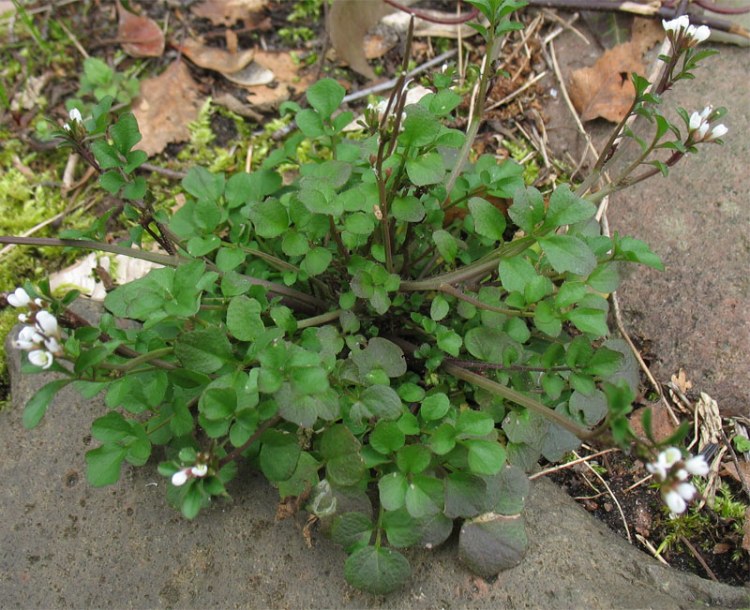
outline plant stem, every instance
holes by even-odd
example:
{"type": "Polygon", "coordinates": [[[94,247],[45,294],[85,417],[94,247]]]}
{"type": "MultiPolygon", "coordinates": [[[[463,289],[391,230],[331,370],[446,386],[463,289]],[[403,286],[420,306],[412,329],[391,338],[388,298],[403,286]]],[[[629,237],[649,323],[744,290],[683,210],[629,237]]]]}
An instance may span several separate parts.
{"type": "Polygon", "coordinates": [[[515,256],[522,253],[537,240],[532,236],[527,236],[504,244],[481,259],[458,270],[441,274],[427,279],[414,281],[406,280],[401,282],[400,289],[404,291],[428,291],[439,290],[442,285],[459,283],[482,277],[495,270],[501,258],[515,256]]]}
{"type": "Polygon", "coordinates": [[[332,311],[309,318],[301,320],[297,323],[297,330],[317,326],[336,320],[340,317],[342,310],[338,310],[332,311]]]}
{"type": "Polygon", "coordinates": [[[228,463],[241,457],[244,452],[255,442],[258,440],[267,429],[275,425],[281,420],[281,416],[274,416],[274,417],[260,424],[256,430],[242,446],[236,448],[231,452],[219,460],[219,469],[228,463]]]}
{"type": "Polygon", "coordinates": [[[163,356],[173,353],[173,347],[165,347],[143,353],[138,356],[134,357],[125,363],[117,365],[110,365],[106,368],[123,372],[127,372],[144,363],[152,363],[163,356]]]}
{"type": "MultiPolygon", "coordinates": [[[[14,244],[21,245],[71,247],[109,252],[168,266],[175,267],[182,263],[189,263],[192,259],[177,255],[168,255],[93,241],[50,238],[41,238],[6,236],[0,236],[0,244],[14,244]]],[[[313,296],[273,282],[245,275],[241,276],[252,284],[264,287],[273,295],[285,297],[301,306],[305,309],[314,311],[327,308],[325,302],[313,296]]],[[[221,275],[224,273],[217,269],[213,263],[208,262],[207,266],[221,275]]]]}
{"type": "Polygon", "coordinates": [[[488,43],[488,48],[479,84],[479,90],[473,111],[472,120],[467,129],[464,144],[460,151],[447,182],[445,186],[446,190],[446,198],[442,203],[441,207],[445,208],[450,202],[450,194],[458,178],[461,174],[471,151],[472,147],[482,121],[486,95],[493,71],[493,64],[499,53],[503,38],[494,36],[494,29],[490,27],[491,37],[488,43]]]}
{"type": "Polygon", "coordinates": [[[511,309],[498,307],[487,304],[474,297],[468,295],[453,286],[449,284],[443,284],[438,287],[438,291],[448,294],[473,305],[480,309],[499,313],[511,316],[530,317],[535,315],[531,312],[522,311],[511,309]]]}

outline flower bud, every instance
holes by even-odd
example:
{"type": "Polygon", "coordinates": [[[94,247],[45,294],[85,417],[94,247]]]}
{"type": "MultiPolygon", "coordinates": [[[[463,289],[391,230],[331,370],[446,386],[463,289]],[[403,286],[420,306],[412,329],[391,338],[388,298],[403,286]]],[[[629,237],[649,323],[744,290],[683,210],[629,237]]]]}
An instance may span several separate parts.
{"type": "Polygon", "coordinates": [[[38,329],[48,337],[57,336],[58,332],[58,324],[55,316],[44,310],[42,310],[36,313],[36,324],[38,329]]]}
{"type": "Polygon", "coordinates": [[[187,482],[188,478],[188,474],[189,468],[179,470],[172,475],[171,481],[173,485],[178,487],[183,485],[187,482]]]}
{"type": "Polygon", "coordinates": [[[202,478],[207,475],[208,470],[208,466],[205,464],[197,464],[190,469],[190,474],[196,477],[202,478]]]}
{"type": "Polygon", "coordinates": [[[7,296],[7,300],[10,305],[16,308],[25,307],[31,302],[31,298],[28,294],[23,288],[19,287],[12,293],[7,296]]]}

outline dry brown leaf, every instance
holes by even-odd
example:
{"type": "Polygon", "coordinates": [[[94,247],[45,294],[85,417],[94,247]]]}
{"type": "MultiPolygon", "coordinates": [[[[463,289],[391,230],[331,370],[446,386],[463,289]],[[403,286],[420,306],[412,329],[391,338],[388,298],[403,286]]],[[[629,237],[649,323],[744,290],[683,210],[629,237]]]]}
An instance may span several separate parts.
{"type": "Polygon", "coordinates": [[[213,25],[233,26],[237,21],[244,21],[248,19],[251,13],[256,13],[262,10],[267,4],[267,0],[205,0],[192,7],[191,12],[197,17],[209,19],[213,25]]]}
{"type": "Polygon", "coordinates": [[[370,79],[375,79],[375,73],[367,61],[363,47],[363,41],[367,32],[377,24],[381,18],[395,10],[384,2],[369,0],[334,0],[328,15],[327,28],[331,43],[339,58],[347,63],[351,69],[370,79]]]}
{"type": "MultiPolygon", "coordinates": [[[[676,428],[665,406],[660,401],[645,408],[651,408],[652,416],[651,426],[654,438],[658,441],[665,440],[674,432],[676,428]]],[[[644,409],[639,409],[631,416],[631,426],[636,436],[645,440],[645,434],[642,426],[641,419],[644,409]]]]}
{"type": "Polygon", "coordinates": [[[117,5],[118,19],[118,28],[117,37],[126,53],[133,57],[159,57],[164,53],[165,45],[164,35],[160,27],[152,20],[144,16],[140,16],[130,12],[118,1],[117,5]]]}
{"type": "Polygon", "coordinates": [[[605,52],[593,66],[579,69],[572,73],[569,91],[571,99],[582,120],[587,121],[600,117],[616,123],[623,119],[630,108],[635,97],[635,91],[629,75],[633,72],[641,74],[644,72],[639,45],[631,41],[617,46],[605,52]]]}
{"type": "Polygon", "coordinates": [[[270,84],[275,80],[275,76],[273,72],[263,67],[256,62],[251,62],[248,66],[237,72],[229,74],[224,74],[224,77],[236,84],[246,87],[252,87],[270,84]]]}
{"type": "Polygon", "coordinates": [[[132,106],[144,139],[136,146],[151,155],[161,152],[169,143],[185,141],[190,137],[188,124],[197,119],[201,103],[197,92],[198,86],[192,78],[186,65],[181,61],[176,61],[160,76],[144,80],[141,84],[141,93],[132,106]]]}
{"type": "Polygon", "coordinates": [[[230,53],[223,49],[213,47],[209,47],[194,39],[186,39],[178,48],[187,58],[199,67],[226,74],[236,73],[246,67],[253,59],[256,52],[252,49],[245,50],[238,53],[230,53]]]}
{"type": "Polygon", "coordinates": [[[740,469],[738,474],[737,466],[733,461],[729,461],[723,465],[723,469],[720,473],[722,477],[727,475],[747,487],[750,487],[750,463],[743,461],[738,461],[739,467],[740,469]]]}
{"type": "Polygon", "coordinates": [[[671,380],[674,385],[679,389],[682,394],[687,394],[688,390],[692,389],[693,385],[689,379],[684,369],[680,368],[677,374],[671,376],[671,380]]]}
{"type": "Polygon", "coordinates": [[[281,103],[289,98],[292,92],[296,94],[305,91],[314,81],[314,75],[308,75],[300,77],[297,71],[298,67],[292,59],[289,52],[258,51],[255,56],[255,62],[261,66],[271,71],[275,76],[275,86],[265,86],[248,88],[249,94],[246,99],[256,109],[263,111],[275,109],[281,103]]]}

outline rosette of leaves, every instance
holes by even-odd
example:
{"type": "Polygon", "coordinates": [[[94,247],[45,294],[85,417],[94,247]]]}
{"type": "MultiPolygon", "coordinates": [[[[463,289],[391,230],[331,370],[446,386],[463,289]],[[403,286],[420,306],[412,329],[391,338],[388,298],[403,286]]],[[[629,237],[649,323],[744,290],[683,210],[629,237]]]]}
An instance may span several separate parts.
{"type": "MultiPolygon", "coordinates": [[[[88,398],[102,392],[109,411],[93,423],[92,435],[101,445],[87,453],[89,482],[98,486],[117,481],[122,462],[143,466],[158,446],[166,457],[158,469],[165,477],[193,464],[207,465],[207,472],[169,490],[169,498],[189,519],[226,492],[241,457],[255,465],[285,498],[296,497],[327,524],[332,537],[350,553],[343,570],[350,584],[375,594],[388,593],[408,580],[409,563],[397,549],[418,545],[431,548],[445,541],[460,521],[459,555],[469,567],[485,577],[519,563],[527,547],[522,512],[529,485],[525,473],[540,457],[557,462],[602,420],[618,442],[627,438],[627,414],[634,389],[625,348],[608,339],[608,294],[619,286],[621,265],[631,261],[659,267],[659,260],[638,239],[601,235],[593,205],[563,185],[546,194],[524,185],[520,165],[485,154],[464,165],[459,152],[467,146],[466,135],[449,126],[461,101],[447,72],[431,77],[432,93],[404,108],[403,91],[395,92],[386,117],[367,116],[363,135],[356,139],[344,135],[353,113],[341,109],[345,89],[328,78],[307,89],[307,108],[287,103],[298,128],[251,173],[221,174],[194,167],[182,181],[186,202],[173,216],[149,216],[147,185],[132,172],[145,159],[132,151],[139,137],[132,115],[123,115],[106,130],[100,124],[105,111],[95,117],[100,138],[90,147],[102,170],[102,186],[127,198],[133,244],[151,230],[175,250],[170,256],[131,252],[166,265],[109,293],[98,325],[72,327],[64,344],[70,380],[88,398]]],[[[30,423],[37,423],[59,386],[45,386],[27,408],[30,423]]],[[[62,316],[68,302],[53,303],[62,316]]]]}

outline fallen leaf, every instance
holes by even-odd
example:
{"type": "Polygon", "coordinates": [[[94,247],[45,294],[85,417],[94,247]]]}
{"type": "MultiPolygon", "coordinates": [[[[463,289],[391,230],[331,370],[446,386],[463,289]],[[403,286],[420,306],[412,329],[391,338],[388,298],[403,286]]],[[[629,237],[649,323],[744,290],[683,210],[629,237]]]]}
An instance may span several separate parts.
{"type": "Polygon", "coordinates": [[[724,542],[720,542],[715,544],[712,551],[713,554],[716,555],[724,554],[730,551],[734,547],[728,543],[724,542]]]}
{"type": "Polygon", "coordinates": [[[197,17],[209,19],[213,25],[218,25],[233,26],[238,20],[246,21],[250,14],[260,12],[266,5],[268,0],[204,0],[191,8],[191,12],[197,17]]]}
{"type": "Polygon", "coordinates": [[[347,63],[350,68],[369,79],[375,79],[374,71],[367,61],[363,46],[363,41],[367,32],[377,24],[383,16],[391,13],[394,9],[383,2],[379,2],[355,0],[334,0],[328,14],[327,29],[331,44],[340,59],[347,63]]]}
{"type": "Polygon", "coordinates": [[[674,385],[679,389],[682,394],[687,394],[688,390],[692,389],[693,385],[691,381],[688,378],[686,373],[684,369],[680,368],[677,374],[671,376],[671,380],[674,385]]]}
{"type": "Polygon", "coordinates": [[[258,50],[255,56],[255,63],[272,72],[275,76],[273,86],[248,87],[249,94],[246,99],[255,109],[263,111],[275,109],[279,104],[288,99],[292,93],[297,94],[305,91],[315,80],[312,74],[302,76],[298,75],[298,67],[292,59],[290,53],[258,50]]]}
{"type": "Polygon", "coordinates": [[[635,91],[629,75],[633,72],[641,74],[644,72],[639,45],[632,41],[617,46],[605,52],[593,66],[579,69],[572,73],[569,91],[571,99],[582,120],[587,121],[600,117],[616,123],[625,117],[635,98],[635,91]]]}
{"type": "Polygon", "coordinates": [[[745,486],[750,487],[750,463],[743,461],[738,461],[739,467],[740,469],[738,474],[737,467],[733,461],[729,461],[723,465],[723,468],[720,474],[722,476],[728,476],[741,483],[745,486]]]}
{"type": "Polygon", "coordinates": [[[198,86],[192,78],[186,65],[181,61],[174,61],[167,70],[157,77],[146,79],[141,84],[141,94],[134,102],[133,109],[143,137],[136,147],[151,155],[159,153],[170,143],[188,140],[190,136],[188,124],[197,119],[201,103],[197,92],[198,86]]]}
{"type": "MultiPolygon", "coordinates": [[[[477,35],[477,31],[465,23],[460,25],[439,23],[441,19],[456,18],[455,12],[446,12],[427,9],[422,9],[422,14],[433,18],[437,21],[430,21],[420,18],[415,18],[413,36],[418,37],[435,37],[455,39],[459,37],[467,38],[477,35]]],[[[404,11],[398,11],[382,18],[382,23],[400,33],[406,33],[412,16],[404,11]]],[[[481,21],[486,24],[485,20],[481,21]]]]}
{"type": "Polygon", "coordinates": [[[238,99],[229,93],[221,93],[216,95],[212,98],[212,102],[217,105],[224,107],[241,116],[252,119],[258,123],[262,123],[264,119],[262,115],[257,112],[251,107],[238,99]]]}
{"type": "MultiPolygon", "coordinates": [[[[674,432],[676,428],[666,408],[661,402],[650,404],[647,408],[651,409],[652,415],[652,419],[651,426],[653,435],[656,441],[661,441],[666,439],[674,432]]],[[[641,439],[646,440],[644,431],[642,426],[641,419],[644,409],[642,408],[634,412],[630,419],[631,426],[636,436],[641,439]]]]}
{"type": "Polygon", "coordinates": [[[234,83],[246,87],[251,87],[270,84],[275,80],[275,75],[272,71],[265,68],[256,62],[252,62],[243,69],[233,73],[223,73],[223,76],[234,83]]]}
{"type": "Polygon", "coordinates": [[[226,74],[236,73],[246,67],[253,59],[256,52],[252,49],[245,50],[238,53],[230,53],[226,50],[213,47],[209,47],[194,39],[186,39],[178,48],[188,59],[199,67],[226,74]]]}
{"type": "Polygon", "coordinates": [[[161,29],[154,21],[147,17],[137,15],[125,9],[118,0],[117,4],[118,20],[118,28],[117,37],[126,53],[133,57],[159,57],[164,53],[165,43],[164,35],[161,29]]]}

